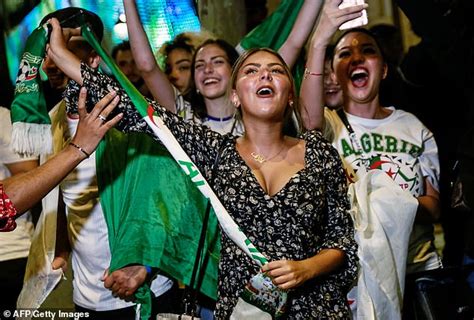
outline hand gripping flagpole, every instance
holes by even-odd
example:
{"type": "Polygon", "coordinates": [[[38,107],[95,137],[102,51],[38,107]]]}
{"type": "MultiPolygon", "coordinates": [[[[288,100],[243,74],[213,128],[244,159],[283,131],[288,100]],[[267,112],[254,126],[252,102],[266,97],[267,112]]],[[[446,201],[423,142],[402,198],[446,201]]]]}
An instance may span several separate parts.
{"type": "Polygon", "coordinates": [[[154,133],[164,145],[186,174],[206,198],[210,200],[222,229],[233,242],[238,246],[254,261],[261,267],[268,262],[265,256],[258,251],[258,250],[238,227],[211,188],[201,173],[182,148],[171,132],[166,126],[161,118],[157,116],[155,111],[152,107],[121,71],[109,55],[103,50],[89,26],[85,23],[81,28],[83,37],[88,41],[110,69],[129,97],[140,114],[147,123],[154,133]]]}

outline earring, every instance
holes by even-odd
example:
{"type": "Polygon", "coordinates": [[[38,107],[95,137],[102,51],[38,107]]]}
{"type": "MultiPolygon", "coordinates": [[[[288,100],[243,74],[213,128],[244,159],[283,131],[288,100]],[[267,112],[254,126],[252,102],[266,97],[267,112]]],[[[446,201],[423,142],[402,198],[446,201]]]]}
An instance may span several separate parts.
{"type": "Polygon", "coordinates": [[[200,93],[199,89],[196,89],[196,93],[199,94],[200,94],[200,93]]]}
{"type": "Polygon", "coordinates": [[[294,102],[295,101],[290,100],[289,103],[289,105],[292,109],[294,102]]]}

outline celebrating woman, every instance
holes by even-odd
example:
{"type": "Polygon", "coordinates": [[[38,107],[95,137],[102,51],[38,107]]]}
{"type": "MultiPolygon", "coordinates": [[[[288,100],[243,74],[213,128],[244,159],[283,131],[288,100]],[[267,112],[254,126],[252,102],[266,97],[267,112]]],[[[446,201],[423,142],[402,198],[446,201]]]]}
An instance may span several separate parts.
{"type": "Polygon", "coordinates": [[[324,67],[324,57],[325,49],[337,28],[345,19],[338,6],[339,0],[330,0],[325,5],[320,22],[312,39],[307,65],[307,76],[302,85],[301,94],[304,124],[307,129],[323,128],[332,137],[333,145],[342,157],[348,181],[355,182],[368,170],[380,169],[385,171],[400,187],[410,192],[419,202],[408,250],[407,273],[438,268],[442,265],[434,247],[433,222],[440,216],[438,183],[439,177],[439,164],[436,143],[432,133],[412,114],[391,106],[385,107],[379,104],[379,90],[380,84],[387,74],[387,68],[382,51],[375,38],[366,29],[352,29],[343,34],[336,42],[332,62],[332,66],[343,92],[344,113],[321,108],[323,99],[323,80],[318,74],[324,67]]]}

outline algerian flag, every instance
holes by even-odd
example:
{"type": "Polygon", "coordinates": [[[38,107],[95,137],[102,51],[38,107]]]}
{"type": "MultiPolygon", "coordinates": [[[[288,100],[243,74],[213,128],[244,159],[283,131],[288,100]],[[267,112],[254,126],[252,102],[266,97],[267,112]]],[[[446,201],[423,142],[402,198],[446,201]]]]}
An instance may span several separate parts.
{"type": "MultiPolygon", "coordinates": [[[[97,174],[101,205],[107,222],[111,254],[110,273],[132,263],[154,267],[189,286],[199,243],[199,237],[208,200],[204,198],[163,146],[157,143],[148,134],[138,133],[125,134],[112,128],[96,150],[97,174]]],[[[217,274],[220,246],[217,221],[214,215],[210,215],[203,249],[205,260],[198,266],[203,269],[196,273],[201,276],[199,290],[215,300],[217,295],[217,274]]],[[[138,291],[143,318],[147,318],[151,301],[147,284],[138,291]]]]}
{"type": "MultiPolygon", "coordinates": [[[[237,46],[237,50],[240,52],[253,48],[267,47],[272,49],[277,50],[281,47],[288,37],[295,22],[299,12],[305,0],[282,0],[277,9],[262,22],[244,37],[237,46]]],[[[299,86],[304,74],[304,57],[300,56],[293,69],[293,75],[294,75],[297,92],[299,92],[299,86]]]]}
{"type": "Polygon", "coordinates": [[[24,52],[21,59],[15,87],[15,94],[13,102],[11,106],[11,115],[13,127],[12,132],[12,148],[16,153],[31,155],[50,154],[52,150],[51,122],[48,113],[45,98],[43,94],[42,85],[39,73],[41,63],[44,58],[48,32],[46,26],[40,26],[34,30],[27,40],[24,52]]]}

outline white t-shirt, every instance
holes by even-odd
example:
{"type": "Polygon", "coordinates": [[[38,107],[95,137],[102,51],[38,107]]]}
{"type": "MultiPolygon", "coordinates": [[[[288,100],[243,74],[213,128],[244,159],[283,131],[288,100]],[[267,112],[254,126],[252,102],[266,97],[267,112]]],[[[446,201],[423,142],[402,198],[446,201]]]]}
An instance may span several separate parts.
{"type": "Polygon", "coordinates": [[[235,115],[233,116],[222,119],[217,119],[212,117],[208,117],[201,119],[195,115],[190,103],[182,98],[183,97],[176,88],[173,87],[175,92],[176,100],[176,104],[177,114],[181,117],[187,122],[191,121],[196,124],[201,124],[205,125],[210,128],[210,129],[223,135],[229,133],[229,132],[236,136],[241,136],[244,132],[244,128],[243,124],[235,115]]]}
{"type": "MultiPolygon", "coordinates": [[[[354,131],[363,151],[362,155],[351,142],[348,131],[335,110],[325,109],[326,125],[330,126],[326,134],[340,154],[349,184],[355,182],[366,172],[364,168],[383,170],[402,188],[408,191],[415,197],[425,194],[424,180],[425,176],[434,188],[439,190],[439,175],[440,171],[437,146],[432,132],[423,125],[413,114],[390,107],[391,114],[383,119],[369,119],[359,117],[346,113],[347,118],[354,131]]],[[[434,245],[433,225],[415,223],[410,238],[407,262],[407,273],[441,267],[434,245]]]]}
{"type": "MultiPolygon", "coordinates": [[[[103,311],[124,308],[135,304],[111,296],[112,292],[104,287],[104,283],[100,280],[104,272],[110,265],[111,256],[108,238],[108,230],[99,200],[99,196],[96,176],[95,151],[66,177],[60,185],[66,207],[69,240],[72,248],[72,265],[74,273],[73,286],[73,299],[74,303],[86,308],[98,311],[103,311]]],[[[152,283],[152,289],[157,297],[171,288],[172,282],[167,278],[159,275],[152,283]]],[[[68,118],[68,126],[72,136],[76,131],[78,120],[68,118]]]]}
{"type": "MultiPolygon", "coordinates": [[[[5,261],[15,259],[24,258],[28,256],[31,243],[31,239],[34,228],[30,213],[27,212],[16,219],[17,228],[11,232],[0,232],[0,261],[5,261]]],[[[29,160],[36,160],[36,157],[22,157],[12,151],[10,143],[12,127],[10,117],[10,110],[0,106],[0,180],[10,176],[10,172],[4,164],[11,164],[29,160]]]]}

